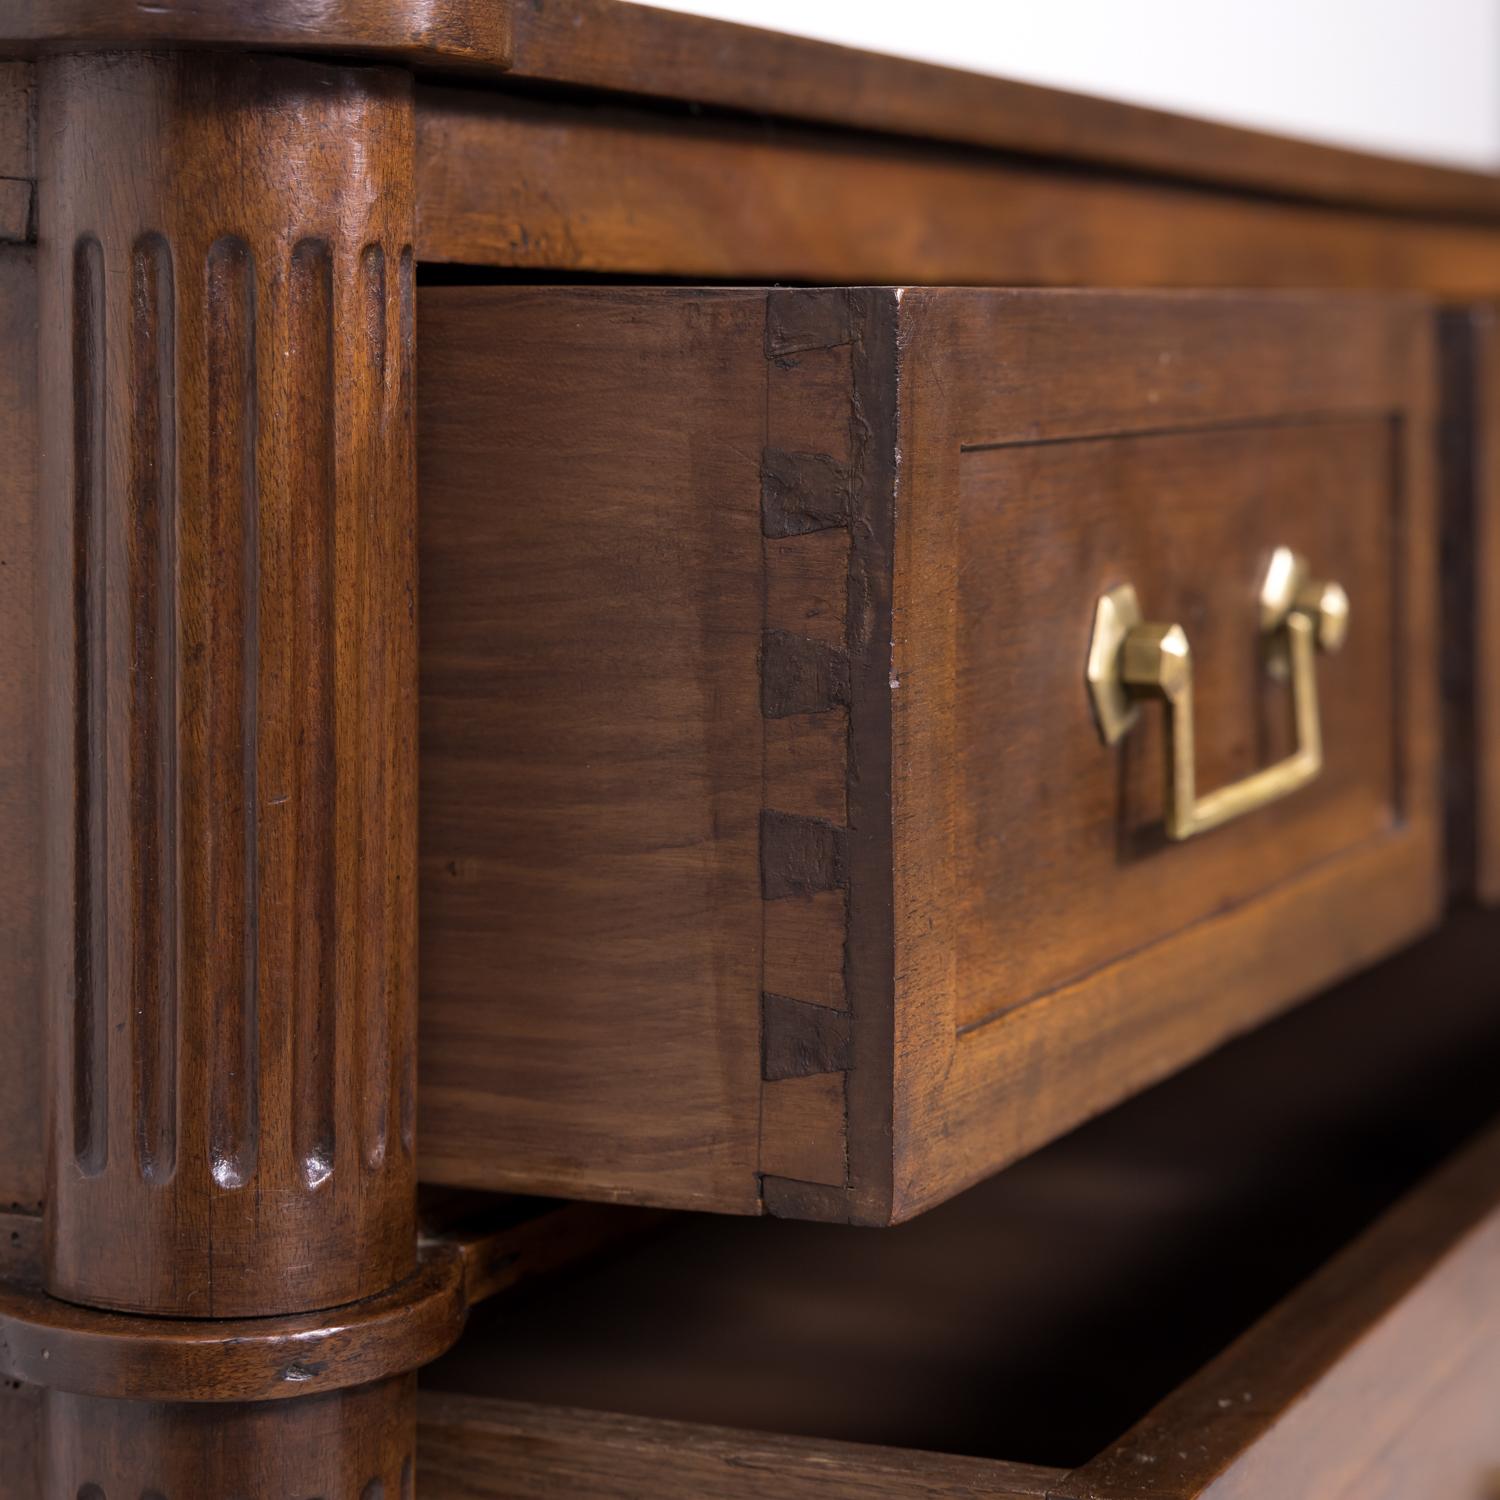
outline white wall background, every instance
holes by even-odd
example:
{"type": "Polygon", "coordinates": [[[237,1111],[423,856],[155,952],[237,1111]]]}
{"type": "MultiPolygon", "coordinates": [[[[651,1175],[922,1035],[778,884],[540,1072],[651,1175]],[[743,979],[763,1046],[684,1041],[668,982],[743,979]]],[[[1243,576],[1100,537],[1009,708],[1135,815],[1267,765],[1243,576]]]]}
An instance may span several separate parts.
{"type": "Polygon", "coordinates": [[[1500,167],[1500,0],[658,0],[672,8],[826,40],[1372,150],[1479,167],[1500,167]]]}

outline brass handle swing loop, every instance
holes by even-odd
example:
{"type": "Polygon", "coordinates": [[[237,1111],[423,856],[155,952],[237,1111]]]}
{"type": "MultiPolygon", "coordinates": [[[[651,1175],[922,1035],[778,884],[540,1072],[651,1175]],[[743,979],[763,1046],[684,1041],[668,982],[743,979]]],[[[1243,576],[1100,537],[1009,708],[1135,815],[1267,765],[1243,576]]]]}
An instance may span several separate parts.
{"type": "Polygon", "coordinates": [[[1314,652],[1336,653],[1347,635],[1349,602],[1338,583],[1311,580],[1305,561],[1286,547],[1274,551],[1260,594],[1262,630],[1268,641],[1270,670],[1289,675],[1297,745],[1292,755],[1241,780],[1199,796],[1196,786],[1192,658],[1187,636],[1179,625],[1143,622],[1133,586],[1123,583],[1098,600],[1086,674],[1101,738],[1112,746],[1137,722],[1141,699],[1161,699],[1166,713],[1165,829],[1169,838],[1180,841],[1209,830],[1288,795],[1315,779],[1322,769],[1323,755],[1314,652]]]}

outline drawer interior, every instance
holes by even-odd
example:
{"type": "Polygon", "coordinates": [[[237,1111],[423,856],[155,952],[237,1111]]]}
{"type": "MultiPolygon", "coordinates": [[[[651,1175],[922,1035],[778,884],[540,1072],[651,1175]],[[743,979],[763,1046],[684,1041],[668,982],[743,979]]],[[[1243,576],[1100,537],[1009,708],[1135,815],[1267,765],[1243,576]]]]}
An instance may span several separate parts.
{"type": "Polygon", "coordinates": [[[912,1223],[885,1230],[675,1214],[660,1235],[612,1258],[481,1306],[457,1349],[423,1376],[429,1388],[656,1418],[1073,1468],[1091,1459],[1275,1304],[1493,1116],[1500,1018],[1483,951],[1497,936],[1493,918],[1456,917],[1437,938],[1246,1038],[912,1223]]]}

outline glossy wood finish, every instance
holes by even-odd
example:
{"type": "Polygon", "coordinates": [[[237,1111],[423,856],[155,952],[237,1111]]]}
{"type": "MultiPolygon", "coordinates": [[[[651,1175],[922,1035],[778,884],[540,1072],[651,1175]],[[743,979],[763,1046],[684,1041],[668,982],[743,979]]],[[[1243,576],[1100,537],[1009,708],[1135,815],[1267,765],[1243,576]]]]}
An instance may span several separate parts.
{"type": "Polygon", "coordinates": [[[1382,968],[1260,1030],[915,1223],[885,1234],[696,1216],[634,1255],[476,1311],[467,1341],[428,1373],[421,1472],[443,1476],[439,1496],[530,1493],[557,1473],[582,1497],[629,1493],[639,1465],[656,1464],[652,1493],[768,1495],[822,1466],[827,1494],[858,1494],[866,1473],[901,1472],[912,1494],[1009,1494],[1019,1462],[1043,1467],[1047,1495],[1189,1496],[1221,1472],[1255,1495],[1424,1494],[1427,1471],[1441,1494],[1477,1494],[1500,1441],[1480,1412],[1489,1398],[1500,1146],[1493,1129],[1462,1163],[1440,1166],[1494,1110],[1490,1078],[1500,1046],[1489,957],[1495,918],[1470,915],[1382,968]],[[1406,1193],[1405,1202],[1371,1232],[1369,1223],[1406,1193]],[[1419,995],[1424,1025],[1409,1025],[1419,995]]]}
{"type": "Polygon", "coordinates": [[[1500,1134],[1492,1131],[1428,1182],[1109,1450],[1055,1491],[1060,1500],[1087,1500],[1110,1494],[1245,1500],[1276,1493],[1327,1496],[1331,1500],[1481,1492],[1500,1467],[1500,1434],[1482,1417],[1500,1372],[1495,1305],[1500,1263],[1500,1134]]]}
{"type": "Polygon", "coordinates": [[[431,1246],[416,1271],[390,1290],[340,1309],[286,1316],[235,1319],[159,1319],[80,1308],[49,1297],[38,1288],[8,1283],[0,1288],[0,1376],[83,1395],[167,1403],[288,1401],[376,1381],[415,1369],[448,1348],[461,1331],[467,1308],[463,1256],[453,1246],[431,1246]]]}
{"type": "MultiPolygon", "coordinates": [[[[412,1493],[414,1368],[455,1339],[467,1308],[461,1255],[445,1248],[416,1261],[414,1126],[415,926],[415,493],[411,83],[406,73],[226,54],[137,52],[51,55],[37,64],[41,465],[39,552],[45,940],[35,1005],[48,1016],[44,1289],[13,1279],[2,1299],[7,1375],[40,1385],[40,1494],[59,1497],[335,1494],[361,1500],[412,1493]]],[[[21,492],[6,523],[26,516],[21,492]]]]}
{"type": "MultiPolygon", "coordinates": [[[[584,398],[584,390],[625,392],[646,372],[680,370],[680,329],[643,320],[640,293],[592,299],[596,311],[570,343],[556,342],[558,303],[548,291],[507,301],[516,316],[504,328],[488,319],[491,296],[424,295],[421,380],[423,601],[421,1155],[426,1180],[523,1191],[545,1161],[550,1191],[690,1207],[755,1208],[759,1078],[759,732],[759,686],[753,665],[761,634],[761,603],[742,566],[759,548],[758,506],[744,503],[761,427],[748,395],[764,389],[764,360],[752,380],[666,380],[674,392],[672,425],[646,420],[647,406],[584,398]],[[620,465],[625,453],[657,480],[649,537],[620,465]],[[458,391],[504,401],[504,422],[450,398],[458,391]],[[538,445],[537,435],[583,422],[590,442],[538,445]],[[722,438],[690,456],[681,439],[695,429],[722,438]],[[632,1057],[632,1038],[649,1039],[649,1066],[632,1057]],[[714,643],[750,670],[723,671],[714,643]],[[533,452],[542,466],[523,482],[518,472],[533,452]],[[702,579],[700,590],[674,591],[671,579],[702,579]],[[536,358],[550,344],[548,373],[536,379],[536,358]],[[704,507],[704,490],[741,501],[704,507]],[[622,1065],[599,1065],[601,1041],[622,1065]],[[502,502],[495,479],[516,473],[502,502]]],[[[716,369],[744,313],[728,303],[708,308],[694,338],[701,372],[716,369]]]]}
{"type": "Polygon", "coordinates": [[[6,1383],[0,1385],[0,1500],[35,1500],[42,1492],[41,1424],[43,1392],[37,1388],[6,1383]]]}
{"type": "Polygon", "coordinates": [[[368,53],[433,67],[494,69],[506,66],[509,55],[509,0],[242,0],[161,0],[145,5],[130,0],[10,0],[0,18],[0,47],[9,52],[190,47],[296,52],[368,53]]]}
{"type": "Polygon", "coordinates": [[[893,1201],[899,1216],[943,1197],[1269,1014],[1437,922],[1442,907],[1437,528],[1434,489],[1432,327],[1421,306],[1358,298],[1266,298],[950,293],[913,290],[899,304],[905,362],[899,436],[908,522],[897,534],[891,653],[897,994],[893,1201]],[[1094,600],[1110,583],[1135,576],[1146,604],[1205,642],[1197,751],[1212,786],[1269,761],[1285,743],[1284,699],[1265,685],[1252,600],[1279,530],[1358,577],[1349,655],[1319,664],[1329,765],[1306,792],[1200,840],[1167,848],[1153,835],[1161,742],[1134,734],[1112,754],[1100,752],[1077,681],[1094,600]]]}
{"type": "Polygon", "coordinates": [[[1279,195],[1294,195],[1450,217],[1500,218],[1500,185],[1488,174],[1382,158],[1101,99],[884,56],[614,0],[534,0],[515,7],[511,76],[531,82],[639,95],[736,112],[816,122],[839,129],[936,140],[1028,156],[1044,156],[1279,195]]]}
{"type": "MultiPolygon", "coordinates": [[[[95,1179],[66,1178],[81,1142],[61,1119],[53,1187],[53,1274],[123,1305],[257,1316],[175,1322],[25,1300],[18,1346],[55,1388],[0,1386],[0,1495],[66,1500],[237,1494],[388,1500],[413,1488],[411,1379],[347,1387],[429,1354],[457,1325],[451,1275],[424,1300],[385,1283],[410,1254],[409,1162],[373,1166],[365,1150],[401,1093],[381,1063],[410,1017],[411,891],[362,880],[409,804],[415,773],[398,695],[416,672],[402,624],[402,534],[360,527],[410,506],[410,385],[396,376],[409,328],[398,254],[516,269],[692,278],[1406,287],[1464,297],[1500,294],[1500,187],[1489,177],[1394,163],[599,0],[272,0],[262,5],[19,0],[0,15],[0,49],[38,61],[0,63],[0,242],[39,241],[46,311],[49,592],[106,643],[93,731],[55,720],[47,741],[0,733],[0,901],[0,934],[17,955],[0,982],[0,1205],[4,1276],[35,1279],[42,1267],[40,1092],[72,1092],[73,1040],[40,1057],[39,1010],[67,1003],[55,960],[27,969],[42,900],[27,850],[88,846],[33,816],[28,779],[104,729],[94,785],[114,787],[101,843],[119,896],[104,944],[122,1038],[107,1066],[114,1146],[95,1179]],[[268,900],[256,943],[262,1156],[245,1187],[187,1174],[190,1149],[214,1178],[213,1136],[185,1122],[246,1117],[243,1070],[199,1067],[207,1042],[250,1041],[226,891],[190,878],[217,862],[251,874],[268,900]],[[151,908],[173,863],[161,827],[199,752],[226,782],[176,799],[178,935],[212,907],[208,938],[175,944],[119,915],[151,908]],[[407,75],[228,58],[240,49],[393,58],[429,74],[409,103],[407,75]],[[131,1177],[168,1137],[168,1092],[145,1075],[176,1026],[187,1064],[155,1069],[175,1083],[177,1167],[147,1187],[131,1177]],[[233,788],[253,720],[256,777],[291,772],[285,803],[268,781],[251,839],[233,788]],[[157,558],[173,470],[179,499],[176,594],[137,587],[157,558]],[[142,982],[196,965],[209,979],[171,1009],[135,1005],[142,982]],[[82,562],[64,546],[83,490],[100,495],[102,548],[82,562]],[[318,1103],[308,1072],[336,1084],[334,1174],[319,1184],[318,1103]],[[332,790],[336,922],[319,922],[316,876],[330,843],[318,790],[332,790]],[[234,411],[258,439],[254,504],[233,483],[234,411]],[[263,671],[220,650],[254,600],[263,671]],[[256,590],[238,569],[250,531],[283,547],[256,590]],[[173,737],[156,709],[195,683],[206,712],[173,737]],[[297,1388],[303,1399],[203,1403],[219,1368],[222,1396],[297,1388]],[[71,61],[47,54],[96,46],[187,50],[71,61]],[[77,1387],[183,1397],[149,1404],[61,1389],[59,1362],[77,1387]],[[331,623],[317,589],[352,556],[356,590],[335,579],[331,623]],[[276,1341],[294,1337],[331,1355],[304,1369],[276,1341]],[[93,451],[97,486],[73,484],[61,466],[93,451]],[[36,163],[36,70],[52,100],[36,163]],[[234,322],[235,279],[258,292],[254,314],[234,322]],[[194,806],[209,838],[182,843],[194,806]]],[[[714,644],[701,654],[635,628],[599,633],[583,597],[550,640],[521,606],[555,611],[568,582],[523,550],[512,598],[488,598],[433,658],[449,686],[487,675],[496,623],[523,644],[452,717],[433,764],[436,783],[473,773],[512,729],[484,707],[494,681],[515,679],[552,707],[583,690],[595,707],[548,743],[549,767],[505,815],[452,795],[436,809],[442,838],[474,847],[424,871],[441,913],[427,946],[450,1002],[433,1065],[454,1083],[427,1143],[440,1176],[495,1181],[491,995],[549,963],[568,991],[505,1034],[513,1066],[557,1093],[526,1113],[524,1146],[572,1189],[755,1208],[767,1174],[780,1212],[842,1214],[851,1191],[891,1211],[889,1032],[854,1014],[883,975],[847,965],[849,840],[826,833],[879,821],[879,738],[860,737],[844,651],[849,585],[866,583],[837,481],[863,439],[828,436],[832,385],[791,299],[758,339],[746,451],[673,455],[673,426],[741,422],[740,387],[712,362],[718,321],[659,354],[715,375],[674,402],[652,449],[626,411],[596,402],[568,429],[583,508],[553,518],[644,618],[695,568],[719,589],[669,624],[714,644]],[[624,453],[661,461],[656,549],[632,555],[628,515],[596,513],[624,453]],[[584,816],[543,851],[588,868],[572,890],[542,882],[523,840],[556,784],[571,782],[584,816]],[[526,879],[530,927],[484,971],[464,951],[493,952],[483,892],[526,879]],[[638,938],[604,919],[547,925],[575,893],[624,901],[638,938]],[[603,1086],[576,1044],[608,1028],[625,1041],[603,1086]],[[748,598],[722,556],[748,534],[762,559],[748,598]],[[752,795],[703,770],[717,761],[751,770],[752,795]],[[728,1130],[693,1129],[694,1110],[728,1104],[728,1130]],[[559,644],[574,652],[570,675],[539,670],[559,644]],[[577,1155],[557,1149],[597,1109],[577,1155]],[[587,1186],[590,1160],[625,1187],[587,1186]],[[845,1119],[875,1127],[850,1153],[845,1119]],[[626,1075],[643,1041],[660,1062],[626,1075]],[[646,879],[624,869],[649,840],[646,879]]],[[[1106,1003],[1054,1047],[1055,1005],[978,1068],[993,1083],[943,1122],[953,1136],[998,1117],[1007,1152],[1264,1016],[1267,994],[1291,995],[1403,938],[1414,913],[1407,865],[1347,879],[1360,790],[1390,747],[1370,742],[1310,841],[1329,867],[1249,906],[1242,963],[1225,968],[1212,937],[1177,945],[1183,991],[1215,996],[1207,1019],[1184,1000],[1163,1032],[1106,1003]],[[1067,1067],[1069,1083],[1036,1120],[1018,1104],[1067,1067]]],[[[436,1399],[425,1449],[433,1477],[459,1494],[680,1491],[1039,1494],[1065,1470],[436,1399]]],[[[17,357],[0,372],[0,562],[0,702],[10,727],[37,683],[17,578],[31,579],[33,260],[0,248],[0,328],[17,357]]],[[[576,1204],[535,1219],[446,1226],[472,1300],[660,1226],[576,1204]]],[[[1495,1375],[1480,1351],[1439,1379],[1419,1429],[1391,1441],[1393,1493],[1466,1479],[1495,1375]]],[[[1374,485],[1369,429],[1350,422],[1330,443],[1278,432],[1265,461],[1279,476],[1374,485]]],[[[458,509],[475,542],[438,531],[458,592],[483,591],[486,548],[517,539],[518,519],[458,509]]],[[[485,354],[536,387],[498,419],[501,443],[569,397],[508,348],[485,354]]],[[[659,380],[637,357],[639,329],[611,327],[603,372],[648,410],[659,380]]],[[[1339,1456],[1346,1401],[1283,1448],[1339,1456]]],[[[1436,1364],[1418,1329],[1371,1378],[1436,1364]]],[[[1198,463],[1242,472],[1257,459],[1224,435],[1198,463]]],[[[847,1278],[847,1256],[806,1291],[816,1312],[847,1278]]],[[[1093,1360],[1070,1361],[1073,1393],[1099,1388],[1093,1360]]],[[[53,706],[73,696],[78,677],[48,671],[53,706]]],[[[1434,965],[1411,983],[1449,988],[1434,965]]]]}
{"type": "Polygon", "coordinates": [[[68,499],[47,509],[48,661],[47,730],[50,939],[45,974],[55,1034],[48,1289],[74,1301],[166,1316],[246,1316],[326,1307],[383,1291],[413,1266],[414,778],[413,330],[410,85],[397,73],[211,56],[129,54],[62,57],[40,67],[42,161],[41,350],[46,492],[68,499]]]}
{"type": "Polygon", "coordinates": [[[204,1497],[286,1497],[315,1495],[320,1500],[414,1500],[416,1490],[408,1418],[415,1399],[415,1377],[408,1375],[290,1403],[177,1405],[105,1400],[50,1390],[42,1395],[41,1436],[44,1500],[129,1500],[159,1496],[161,1500],[200,1500],[204,1497]]]}
{"type": "Polygon", "coordinates": [[[418,91],[418,249],[425,261],[684,279],[1002,285],[1373,287],[1473,296],[1500,293],[1495,228],[1480,224],[1360,212],[1068,169],[1067,164],[1020,161],[999,153],[955,153],[935,145],[729,119],[685,118],[601,103],[571,104],[433,87],[418,91]]]}
{"type": "Polygon", "coordinates": [[[883,1224],[916,1213],[1437,920],[1440,901],[1430,325],[1420,306],[1363,297],[555,288],[434,290],[423,300],[424,844],[423,1160],[435,1181],[883,1224]],[[1161,838],[1161,743],[1153,721],[1113,754],[1100,747],[1081,680],[1096,596],[1132,578],[1148,610],[1186,621],[1202,671],[1198,758],[1206,786],[1224,783],[1288,752],[1286,691],[1261,671],[1255,596],[1267,555],[1283,541],[1328,564],[1357,599],[1349,648],[1319,668],[1329,766],[1308,792],[1209,837],[1173,848],[1161,838]],[[1376,924],[1328,918],[1379,909],[1376,924]]]}
{"type": "Polygon", "coordinates": [[[421,1217],[423,1243],[430,1249],[456,1253],[461,1258],[465,1300],[470,1306],[517,1286],[622,1250],[657,1233],[669,1222],[666,1213],[625,1207],[507,1197],[430,1188],[424,1193],[421,1217]]]}
{"type": "Polygon", "coordinates": [[[1500,219],[1500,189],[1487,174],[1386,159],[1109,101],[892,58],[614,0],[335,0],[278,0],[251,6],[224,0],[137,5],[125,0],[14,0],[0,19],[0,45],[18,48],[178,45],[377,53],[427,68],[483,69],[545,87],[642,95],[673,102],[1033,156],[1046,156],[1236,188],[1451,217],[1500,219]]]}
{"type": "Polygon", "coordinates": [[[422,1399],[419,1445],[420,1472],[437,1500],[551,1495],[560,1480],[579,1500],[614,1500],[648,1491],[663,1496],[719,1495],[767,1500],[790,1494],[1046,1497],[1052,1500],[1250,1500],[1277,1493],[1337,1499],[1480,1494],[1500,1461],[1490,1402],[1500,1370],[1493,1308],[1500,1269],[1500,1139],[1493,1133],[1424,1186],[1094,1461],[1073,1472],[1009,1462],[729,1430],[702,1425],[435,1391],[422,1399]]]}
{"type": "Polygon", "coordinates": [[[1059,1472],[1048,1468],[798,1438],[438,1392],[424,1392],[420,1399],[418,1462],[425,1494],[439,1500],[540,1500],[563,1491],[582,1500],[630,1500],[646,1494],[662,1497],[714,1496],[732,1500],[802,1500],[839,1494],[889,1500],[968,1498],[972,1500],[1045,1500],[1059,1472]]]}

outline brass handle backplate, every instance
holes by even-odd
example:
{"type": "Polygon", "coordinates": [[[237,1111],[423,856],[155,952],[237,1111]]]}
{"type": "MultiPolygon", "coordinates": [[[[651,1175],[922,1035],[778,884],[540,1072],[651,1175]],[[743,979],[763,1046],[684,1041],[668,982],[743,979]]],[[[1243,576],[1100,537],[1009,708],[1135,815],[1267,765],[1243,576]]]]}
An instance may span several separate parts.
{"type": "Polygon", "coordinates": [[[1183,841],[1293,793],[1321,772],[1323,756],[1314,652],[1336,653],[1347,635],[1349,603],[1338,583],[1313,581],[1303,558],[1282,546],[1274,551],[1260,592],[1261,628],[1267,643],[1268,670],[1289,676],[1297,745],[1292,755],[1241,780],[1200,796],[1196,789],[1192,657],[1186,634],[1178,624],[1143,623],[1134,587],[1127,583],[1112,589],[1097,602],[1087,669],[1087,679],[1101,739],[1113,746],[1138,720],[1141,699],[1156,698],[1164,703],[1166,736],[1165,827],[1169,838],[1183,841]]]}

